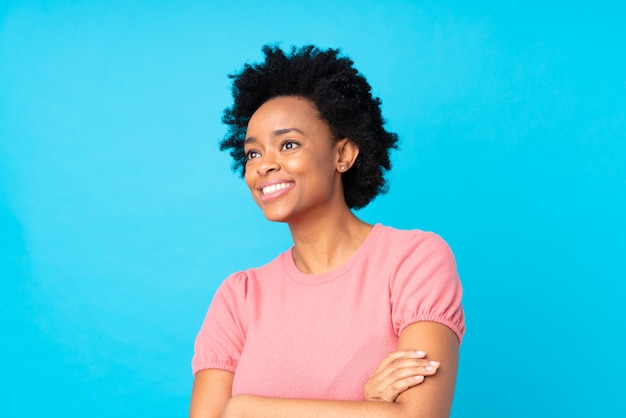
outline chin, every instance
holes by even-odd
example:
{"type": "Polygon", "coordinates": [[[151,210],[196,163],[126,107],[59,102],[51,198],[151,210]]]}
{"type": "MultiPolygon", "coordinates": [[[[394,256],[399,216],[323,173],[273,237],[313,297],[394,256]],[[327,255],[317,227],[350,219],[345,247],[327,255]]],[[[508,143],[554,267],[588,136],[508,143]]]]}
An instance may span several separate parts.
{"type": "Polygon", "coordinates": [[[262,211],[266,219],[272,222],[279,222],[286,223],[293,219],[294,215],[293,211],[273,210],[266,210],[268,209],[262,211]]]}
{"type": "Polygon", "coordinates": [[[270,214],[264,213],[265,218],[269,221],[274,222],[286,222],[288,221],[288,217],[286,216],[282,216],[275,214],[270,214]]]}

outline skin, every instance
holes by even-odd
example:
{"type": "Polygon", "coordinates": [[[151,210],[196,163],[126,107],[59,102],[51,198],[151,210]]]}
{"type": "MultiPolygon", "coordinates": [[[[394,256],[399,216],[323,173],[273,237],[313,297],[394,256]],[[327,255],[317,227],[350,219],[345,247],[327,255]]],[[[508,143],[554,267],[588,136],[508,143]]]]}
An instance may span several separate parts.
{"type": "MultiPolygon", "coordinates": [[[[301,271],[310,274],[317,274],[333,270],[344,264],[356,251],[373,227],[355,216],[345,202],[341,177],[354,163],[360,150],[347,137],[333,142],[330,128],[320,117],[314,104],[305,98],[286,96],[269,100],[256,111],[249,122],[244,147],[247,157],[245,180],[255,201],[269,220],[288,223],[294,242],[294,260],[301,271]]],[[[397,350],[383,359],[364,387],[364,401],[338,401],[283,399],[244,395],[231,396],[233,374],[222,370],[203,370],[195,376],[189,417],[256,417],[299,417],[449,417],[457,370],[459,343],[454,333],[442,324],[421,322],[408,326],[401,332],[397,350]]]]}

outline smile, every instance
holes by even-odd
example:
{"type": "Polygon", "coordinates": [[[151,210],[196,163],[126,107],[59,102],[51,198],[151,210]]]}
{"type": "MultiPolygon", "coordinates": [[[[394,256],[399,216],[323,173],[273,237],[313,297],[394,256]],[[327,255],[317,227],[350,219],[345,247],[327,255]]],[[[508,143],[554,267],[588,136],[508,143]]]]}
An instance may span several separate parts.
{"type": "Polygon", "coordinates": [[[279,184],[275,184],[264,187],[261,189],[263,195],[270,194],[275,192],[286,188],[291,187],[292,183],[277,183],[279,184]]]}

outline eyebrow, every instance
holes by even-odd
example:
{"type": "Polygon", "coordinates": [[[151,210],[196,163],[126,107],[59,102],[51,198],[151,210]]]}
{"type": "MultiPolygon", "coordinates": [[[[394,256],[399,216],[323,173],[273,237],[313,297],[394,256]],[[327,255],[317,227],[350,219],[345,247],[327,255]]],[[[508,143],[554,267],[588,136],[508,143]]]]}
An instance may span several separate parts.
{"type": "MultiPolygon", "coordinates": [[[[279,129],[272,132],[270,136],[275,137],[286,134],[290,132],[297,132],[301,134],[305,133],[301,130],[297,128],[286,128],[282,129],[279,129]]],[[[249,137],[244,140],[244,145],[247,144],[256,142],[256,138],[254,137],[249,137]]]]}

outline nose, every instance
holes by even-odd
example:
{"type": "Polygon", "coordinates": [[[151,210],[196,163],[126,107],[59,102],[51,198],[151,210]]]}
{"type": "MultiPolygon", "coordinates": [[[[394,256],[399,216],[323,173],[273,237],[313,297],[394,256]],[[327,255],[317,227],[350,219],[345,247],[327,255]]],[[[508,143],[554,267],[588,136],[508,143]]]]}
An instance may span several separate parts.
{"type": "Polygon", "coordinates": [[[262,160],[257,165],[256,170],[259,175],[264,176],[268,175],[273,172],[280,170],[280,164],[273,155],[270,153],[262,157],[262,160]]]}

